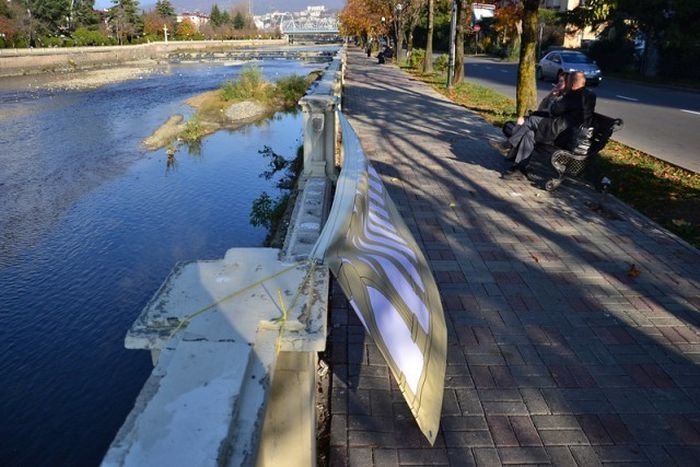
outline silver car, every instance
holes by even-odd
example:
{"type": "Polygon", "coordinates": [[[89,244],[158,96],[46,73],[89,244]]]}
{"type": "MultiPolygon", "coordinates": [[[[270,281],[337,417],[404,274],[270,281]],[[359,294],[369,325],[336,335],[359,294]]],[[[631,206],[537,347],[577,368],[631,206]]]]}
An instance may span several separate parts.
{"type": "Polygon", "coordinates": [[[570,50],[557,50],[548,53],[542,58],[536,68],[536,75],[539,80],[555,80],[560,71],[570,72],[575,71],[583,71],[589,85],[598,85],[602,80],[602,73],[596,62],[581,52],[570,50]]]}

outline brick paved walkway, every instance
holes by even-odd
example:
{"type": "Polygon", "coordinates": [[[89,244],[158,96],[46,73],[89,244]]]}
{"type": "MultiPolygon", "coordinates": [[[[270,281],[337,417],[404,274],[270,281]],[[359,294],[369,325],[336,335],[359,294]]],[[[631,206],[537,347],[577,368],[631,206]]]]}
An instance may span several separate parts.
{"type": "Polygon", "coordinates": [[[614,199],[606,198],[604,213],[590,208],[601,200],[600,195],[581,185],[567,185],[553,195],[524,181],[503,181],[498,177],[505,161],[487,142],[501,135],[478,116],[453,104],[394,66],[377,64],[355,49],[350,49],[344,109],[391,195],[429,259],[442,295],[449,340],[441,431],[433,448],[424,440],[376,347],[372,344],[337,286],[333,289],[329,354],[332,368],[330,465],[343,466],[551,464],[558,465],[590,465],[632,463],[640,465],[700,465],[700,253],[614,199]],[[636,278],[628,274],[632,264],[641,272],[636,278]]]}

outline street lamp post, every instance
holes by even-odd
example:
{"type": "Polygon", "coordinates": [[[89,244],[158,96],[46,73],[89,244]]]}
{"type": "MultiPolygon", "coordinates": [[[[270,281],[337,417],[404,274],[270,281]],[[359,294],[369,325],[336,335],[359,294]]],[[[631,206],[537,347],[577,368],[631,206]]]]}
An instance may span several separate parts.
{"type": "Polygon", "coordinates": [[[381,52],[382,42],[383,37],[384,39],[385,31],[385,27],[386,19],[383,15],[381,18],[381,27],[380,36],[378,39],[380,50],[381,52]]]}
{"type": "Polygon", "coordinates": [[[32,13],[29,8],[26,10],[28,17],[29,38],[29,45],[28,43],[29,48],[33,48],[33,26],[32,13]]]}
{"type": "Polygon", "coordinates": [[[397,62],[400,62],[402,58],[403,46],[403,40],[401,20],[401,15],[403,7],[402,3],[398,3],[395,7],[396,13],[396,57],[397,62]]]}

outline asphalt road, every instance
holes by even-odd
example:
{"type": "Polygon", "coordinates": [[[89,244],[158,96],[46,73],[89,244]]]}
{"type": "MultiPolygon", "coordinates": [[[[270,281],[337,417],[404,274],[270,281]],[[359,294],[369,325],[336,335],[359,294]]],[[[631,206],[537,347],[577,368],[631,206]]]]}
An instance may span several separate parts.
{"type": "MultiPolygon", "coordinates": [[[[644,85],[627,81],[606,78],[604,73],[604,79],[600,86],[592,88],[598,96],[596,110],[601,113],[613,117],[618,117],[624,119],[624,127],[612,136],[615,140],[671,163],[700,174],[700,92],[696,92],[644,85]]],[[[517,70],[517,63],[507,62],[488,57],[468,57],[465,61],[465,73],[466,79],[494,89],[514,99],[517,70]]],[[[540,99],[551,89],[552,83],[539,81],[538,86],[540,99]]]]}

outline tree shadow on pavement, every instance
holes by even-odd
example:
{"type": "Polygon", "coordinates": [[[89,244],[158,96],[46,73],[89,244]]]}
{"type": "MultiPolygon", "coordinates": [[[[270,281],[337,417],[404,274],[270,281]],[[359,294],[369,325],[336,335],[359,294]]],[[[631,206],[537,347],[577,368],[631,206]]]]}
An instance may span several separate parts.
{"type": "MultiPolygon", "coordinates": [[[[500,136],[497,130],[471,112],[449,102],[425,86],[409,80],[398,69],[366,67],[353,56],[349,68],[344,109],[398,209],[429,260],[441,292],[448,329],[448,364],[441,433],[433,455],[444,448],[446,459],[458,452],[477,462],[484,449],[495,448],[500,462],[559,462],[563,456],[581,463],[596,462],[683,463],[700,455],[700,370],[696,350],[700,340],[700,279],[696,265],[700,263],[700,253],[623,204],[609,201],[610,217],[591,208],[601,196],[584,184],[571,184],[552,195],[527,183],[500,180],[504,160],[487,142],[500,136]]],[[[358,447],[358,432],[401,427],[401,431],[383,437],[374,445],[399,450],[407,439],[419,444],[409,425],[389,421],[404,417],[393,382],[389,407],[377,403],[387,389],[364,371],[385,373],[380,362],[368,360],[364,344],[347,342],[349,366],[356,366],[358,374],[344,398],[349,445],[358,447]]]]}

